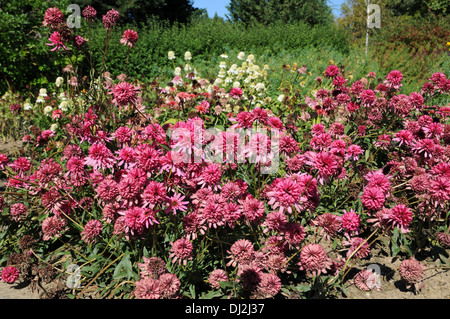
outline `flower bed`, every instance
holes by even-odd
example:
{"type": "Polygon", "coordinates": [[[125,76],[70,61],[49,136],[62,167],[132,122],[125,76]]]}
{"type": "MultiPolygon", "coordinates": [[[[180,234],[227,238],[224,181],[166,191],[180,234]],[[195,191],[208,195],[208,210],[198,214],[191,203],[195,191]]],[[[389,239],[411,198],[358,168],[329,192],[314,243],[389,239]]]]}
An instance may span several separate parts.
{"type": "MultiPolygon", "coordinates": [[[[317,75],[308,74],[306,67],[285,66],[286,77],[277,96],[269,96],[266,81],[271,68],[258,65],[255,56],[242,53],[235,58],[223,54],[217,78],[211,81],[202,78],[187,51],[182,65],[175,65],[175,54],[169,51],[168,58],[174,60],[174,76],[165,86],[158,82],[138,83],[121,74],[115,79],[103,69],[90,79],[79,74],[75,64],[68,65],[57,82],[55,92],[40,91],[39,99],[31,109],[24,110],[20,104],[11,104],[10,112],[28,116],[33,125],[23,139],[24,147],[17,156],[0,155],[0,167],[7,180],[6,189],[0,197],[1,214],[2,280],[9,283],[19,279],[61,283],[56,290],[72,297],[83,297],[93,289],[103,298],[276,298],[330,296],[339,292],[353,264],[370,256],[372,246],[381,238],[389,237],[391,253],[405,259],[399,268],[401,277],[414,287],[423,276],[423,268],[414,256],[424,248],[435,244],[449,249],[448,218],[450,191],[450,140],[449,107],[432,103],[448,97],[450,81],[443,73],[433,73],[420,92],[401,94],[402,72],[394,70],[379,80],[373,72],[352,83],[334,63],[316,77],[312,88],[305,88],[300,80],[317,75]]],[[[54,53],[89,59],[88,44],[65,25],[59,9],[50,8],[43,20],[48,24],[54,53]]],[[[354,278],[359,289],[376,289],[373,273],[364,270],[354,278]]],[[[120,16],[113,9],[103,17],[107,40],[120,16]]],[[[127,51],[140,43],[134,30],[126,30],[121,41],[127,51]]],[[[87,23],[97,14],[89,7],[82,12],[87,23]]]]}

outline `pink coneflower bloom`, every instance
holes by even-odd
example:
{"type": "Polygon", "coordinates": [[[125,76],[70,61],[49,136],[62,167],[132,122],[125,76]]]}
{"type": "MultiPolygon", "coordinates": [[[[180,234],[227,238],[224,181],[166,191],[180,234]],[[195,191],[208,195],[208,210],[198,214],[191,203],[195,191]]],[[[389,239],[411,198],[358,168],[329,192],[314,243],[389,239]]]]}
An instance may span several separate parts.
{"type": "Polygon", "coordinates": [[[74,42],[75,46],[79,49],[84,45],[86,41],[83,37],[79,35],[75,35],[74,38],[74,42]]]}
{"type": "Polygon", "coordinates": [[[333,86],[338,87],[336,88],[341,88],[345,87],[345,85],[347,81],[344,77],[337,75],[339,76],[336,76],[333,80],[333,86]]]}
{"type": "Polygon", "coordinates": [[[250,195],[248,195],[242,202],[242,213],[244,217],[246,222],[252,222],[257,221],[261,219],[265,212],[264,202],[261,201],[257,199],[250,195]]]}
{"type": "Polygon", "coordinates": [[[221,196],[227,200],[234,200],[239,198],[243,195],[241,188],[237,183],[233,181],[229,181],[223,185],[221,189],[221,196]]]}
{"type": "Polygon", "coordinates": [[[431,172],[434,176],[439,177],[446,177],[450,178],[450,164],[448,163],[438,163],[431,168],[431,172]]]}
{"type": "Polygon", "coordinates": [[[351,97],[346,93],[341,93],[337,95],[336,98],[337,103],[342,106],[348,105],[351,101],[351,97]]]}
{"type": "Polygon", "coordinates": [[[208,101],[204,100],[201,103],[196,106],[196,111],[201,114],[205,114],[209,113],[210,107],[210,103],[208,101]]]}
{"type": "Polygon", "coordinates": [[[109,149],[103,144],[99,142],[95,142],[97,143],[92,144],[89,150],[89,156],[85,158],[85,165],[92,166],[94,170],[103,169],[103,170],[108,168],[113,169],[116,163],[116,159],[113,155],[110,149],[109,149]]]}
{"type": "Polygon", "coordinates": [[[12,266],[8,266],[4,268],[3,268],[1,272],[1,277],[2,281],[7,282],[5,283],[11,284],[15,282],[18,278],[20,274],[19,270],[16,267],[12,266]]]}
{"type": "Polygon", "coordinates": [[[111,92],[108,92],[108,94],[112,94],[113,98],[112,102],[121,109],[123,107],[125,111],[130,104],[136,104],[138,100],[138,96],[136,96],[140,93],[139,88],[127,82],[122,82],[113,86],[111,92]]]}
{"type": "Polygon", "coordinates": [[[116,130],[113,135],[116,139],[119,142],[125,144],[131,142],[133,132],[132,131],[129,127],[125,126],[122,126],[117,129],[116,130]]]}
{"type": "Polygon", "coordinates": [[[294,153],[299,151],[298,143],[297,142],[293,137],[286,135],[282,135],[279,140],[279,148],[281,152],[287,155],[291,155],[294,153]]]}
{"type": "Polygon", "coordinates": [[[389,102],[389,105],[391,108],[396,114],[400,116],[405,117],[410,114],[411,110],[413,109],[413,105],[410,101],[408,96],[403,94],[398,94],[400,95],[393,96],[389,102]]]}
{"type": "Polygon", "coordinates": [[[357,288],[363,291],[369,291],[377,287],[377,280],[378,282],[377,276],[373,271],[366,269],[364,269],[356,274],[353,280],[354,283],[357,288]]]}
{"type": "Polygon", "coordinates": [[[118,210],[120,207],[120,205],[116,202],[114,203],[107,203],[103,208],[102,213],[103,217],[103,221],[104,221],[109,224],[116,220],[118,216],[118,210]]]}
{"type": "Polygon", "coordinates": [[[369,210],[378,210],[382,208],[384,204],[385,200],[385,198],[384,191],[378,187],[365,187],[361,196],[361,201],[364,207],[368,209],[369,210]]]}
{"type": "Polygon", "coordinates": [[[12,103],[14,104],[9,105],[9,110],[10,108],[11,113],[16,114],[20,111],[21,107],[21,105],[17,103],[12,103]]]}
{"type": "Polygon", "coordinates": [[[412,146],[412,150],[414,153],[424,157],[426,159],[430,159],[433,155],[436,148],[435,142],[431,139],[426,138],[424,139],[419,140],[412,146]]]}
{"type": "Polygon", "coordinates": [[[246,152],[246,158],[247,156],[250,163],[259,163],[263,164],[267,162],[270,157],[271,140],[267,134],[257,132],[256,134],[251,134],[250,140],[245,150],[246,152]]]}
{"type": "Polygon", "coordinates": [[[433,123],[433,118],[430,116],[426,114],[422,115],[418,118],[418,121],[417,121],[421,128],[423,128],[433,123]]]}
{"type": "Polygon", "coordinates": [[[50,43],[46,43],[46,45],[53,46],[55,47],[50,51],[54,51],[57,50],[58,52],[61,47],[65,49],[65,50],[69,50],[64,44],[62,40],[61,35],[59,32],[56,31],[51,34],[49,39],[48,40],[52,42],[50,43]]]}
{"type": "Polygon", "coordinates": [[[395,134],[395,138],[394,136],[393,141],[398,142],[399,146],[400,146],[403,144],[407,145],[405,146],[410,146],[414,140],[414,136],[412,132],[408,130],[401,130],[396,133],[395,134]]]}
{"type": "Polygon", "coordinates": [[[351,86],[351,93],[354,95],[359,96],[364,89],[364,83],[360,80],[356,80],[358,81],[353,82],[351,86]]]}
{"type": "Polygon", "coordinates": [[[52,216],[45,219],[42,224],[43,238],[44,241],[50,240],[54,238],[55,237],[59,237],[63,234],[62,233],[66,228],[66,221],[63,219],[56,216],[52,216]]]}
{"type": "Polygon", "coordinates": [[[409,98],[411,103],[416,109],[421,110],[423,106],[424,102],[424,98],[423,97],[420,93],[416,92],[412,92],[409,96],[409,98]]]}
{"type": "Polygon", "coordinates": [[[339,68],[335,65],[329,65],[326,69],[324,73],[324,76],[329,78],[333,78],[339,75],[339,68]]]}
{"type": "Polygon", "coordinates": [[[103,15],[102,19],[104,27],[108,30],[110,29],[117,24],[119,19],[120,19],[120,13],[117,11],[113,9],[111,9],[105,14],[107,15],[103,15]]]}
{"type": "Polygon", "coordinates": [[[118,166],[123,166],[124,169],[130,169],[134,167],[136,163],[135,164],[136,156],[136,151],[131,147],[123,147],[123,148],[117,151],[116,152],[118,159],[118,166]]]}
{"type": "Polygon", "coordinates": [[[313,225],[320,228],[319,233],[319,235],[323,235],[325,239],[329,240],[339,231],[340,227],[340,223],[339,216],[329,213],[325,213],[316,217],[311,223],[313,225]]]}
{"type": "Polygon", "coordinates": [[[269,126],[275,128],[279,128],[277,129],[283,130],[284,128],[284,126],[282,122],[279,117],[274,116],[270,116],[267,121],[269,126]]]}
{"type": "Polygon", "coordinates": [[[275,273],[281,272],[282,273],[287,272],[288,264],[288,260],[286,256],[282,253],[278,252],[270,252],[266,262],[266,266],[265,268],[269,270],[272,274],[272,272],[275,273]]]}
{"type": "Polygon", "coordinates": [[[388,211],[388,213],[383,215],[383,219],[386,219],[387,223],[392,224],[394,228],[395,227],[400,228],[400,229],[402,233],[406,233],[409,231],[408,228],[413,218],[413,213],[411,209],[402,204],[399,204],[394,207],[388,211]]]}
{"type": "Polygon", "coordinates": [[[385,134],[382,134],[378,136],[377,141],[374,142],[374,145],[382,149],[387,149],[387,148],[390,144],[391,139],[389,135],[385,134]]]}
{"type": "Polygon", "coordinates": [[[233,87],[230,91],[229,94],[230,96],[235,98],[240,99],[240,97],[241,97],[243,93],[242,89],[237,87],[233,87]]]}
{"type": "Polygon", "coordinates": [[[12,220],[17,221],[19,221],[27,216],[28,212],[28,208],[22,203],[15,203],[10,206],[10,210],[9,212],[12,220]]]}
{"type": "Polygon", "coordinates": [[[363,154],[364,152],[364,151],[359,145],[353,144],[351,145],[349,145],[347,149],[347,153],[345,157],[345,159],[349,159],[354,161],[358,161],[359,159],[359,155],[363,154]]]}
{"type": "Polygon", "coordinates": [[[268,119],[269,119],[267,111],[263,108],[261,108],[257,107],[250,111],[255,121],[257,121],[262,124],[265,125],[269,124],[268,123],[268,119]]]}
{"type": "Polygon", "coordinates": [[[69,159],[74,156],[81,158],[83,154],[80,146],[79,145],[69,144],[64,150],[63,152],[64,158],[68,160],[69,159]]]}
{"type": "Polygon", "coordinates": [[[225,203],[223,207],[223,219],[226,224],[231,228],[234,228],[237,221],[241,218],[242,214],[242,210],[241,205],[235,204],[237,203],[225,203]]]}
{"type": "Polygon", "coordinates": [[[307,160],[306,164],[310,165],[314,169],[318,170],[318,180],[322,185],[325,182],[329,181],[330,177],[331,177],[337,172],[338,166],[335,157],[331,154],[327,152],[321,152],[317,153],[311,152],[306,152],[307,160]]]}
{"type": "Polygon", "coordinates": [[[288,213],[293,213],[292,207],[294,207],[298,210],[302,209],[299,204],[303,200],[302,195],[303,189],[296,183],[290,178],[282,178],[276,179],[272,185],[271,190],[267,194],[269,200],[268,205],[271,205],[273,209],[279,209],[280,212],[284,212],[286,209],[288,213]]]}
{"type": "Polygon", "coordinates": [[[98,237],[101,233],[103,229],[103,226],[101,222],[97,220],[93,219],[88,222],[85,226],[81,234],[82,238],[81,239],[88,244],[95,242],[98,237]]]}
{"type": "Polygon", "coordinates": [[[124,31],[124,32],[121,39],[120,38],[120,43],[127,47],[127,44],[130,48],[134,47],[134,46],[138,39],[138,34],[135,30],[129,29],[128,29],[124,31]]]}
{"type": "Polygon", "coordinates": [[[204,206],[209,196],[213,194],[213,192],[211,189],[205,188],[200,188],[190,197],[191,199],[192,204],[198,206],[204,206]]]}
{"type": "Polygon", "coordinates": [[[450,200],[450,178],[447,176],[442,176],[444,177],[439,177],[434,180],[431,181],[429,185],[429,192],[432,200],[434,201],[435,206],[436,208],[439,203],[443,208],[445,204],[445,203],[450,200]]]}
{"type": "Polygon", "coordinates": [[[161,258],[157,257],[152,257],[148,258],[144,256],[143,259],[144,263],[137,263],[139,269],[141,278],[152,278],[157,279],[163,274],[166,272],[166,263],[161,258]]]}
{"type": "Polygon", "coordinates": [[[13,170],[17,172],[19,177],[23,177],[25,172],[29,171],[31,168],[31,164],[30,160],[25,157],[18,157],[14,162],[10,164],[10,166],[13,170]]]}
{"type": "Polygon", "coordinates": [[[163,298],[168,298],[166,299],[174,298],[178,292],[181,284],[180,281],[176,275],[171,273],[163,273],[159,278],[159,282],[161,294],[162,299],[163,298]]]}
{"type": "Polygon", "coordinates": [[[383,82],[390,88],[398,89],[402,86],[401,82],[403,78],[403,76],[401,72],[397,70],[394,70],[390,72],[389,73],[385,78],[387,79],[383,82]]]}
{"type": "Polygon", "coordinates": [[[153,147],[147,144],[141,144],[135,149],[136,157],[136,166],[146,172],[148,177],[150,176],[153,171],[160,167],[160,153],[153,147]]]}
{"type": "Polygon", "coordinates": [[[225,203],[226,203],[224,198],[217,194],[213,194],[207,199],[203,208],[201,211],[201,225],[206,223],[207,227],[211,228],[212,227],[216,228],[224,224],[223,211],[225,203]]]}
{"type": "Polygon", "coordinates": [[[159,280],[152,278],[145,278],[135,282],[136,287],[135,288],[133,292],[137,299],[159,299],[161,296],[161,291],[160,287],[159,280]]]}
{"type": "Polygon", "coordinates": [[[305,156],[301,154],[296,154],[291,158],[287,158],[286,160],[286,164],[289,170],[293,172],[297,172],[300,171],[305,163],[305,156]]]}
{"type": "Polygon", "coordinates": [[[304,228],[300,223],[292,222],[291,223],[287,223],[283,228],[282,232],[284,239],[288,245],[289,247],[293,248],[298,249],[303,241],[306,235],[305,229],[304,228]]]}
{"type": "Polygon", "coordinates": [[[250,264],[254,260],[255,256],[255,252],[253,244],[249,240],[245,239],[240,239],[235,242],[230,248],[227,252],[229,254],[228,258],[232,259],[227,263],[227,266],[231,266],[235,267],[238,264],[250,264]]]}
{"type": "MultiPolygon", "coordinates": [[[[311,132],[315,137],[315,135],[319,135],[325,133],[325,126],[323,124],[319,123],[318,124],[314,124],[312,127],[311,132]]],[[[331,145],[331,142],[330,143],[331,145]]]]}
{"type": "Polygon", "coordinates": [[[136,206],[134,206],[125,211],[119,212],[119,214],[125,216],[125,229],[124,227],[125,232],[129,233],[134,236],[135,235],[141,235],[145,229],[146,215],[146,209],[136,206]]]}
{"type": "Polygon", "coordinates": [[[187,206],[185,205],[189,203],[188,201],[183,201],[184,198],[185,200],[185,196],[184,196],[179,193],[175,193],[175,194],[167,198],[168,204],[169,204],[167,208],[166,209],[166,213],[174,212],[172,214],[176,215],[178,211],[183,212],[187,210],[187,206]]]}
{"type": "Polygon", "coordinates": [[[407,282],[407,284],[412,285],[417,289],[418,285],[417,284],[423,280],[425,276],[425,272],[424,271],[426,267],[423,265],[413,257],[412,258],[402,261],[398,269],[401,278],[407,282]]]}
{"type": "Polygon", "coordinates": [[[391,184],[388,177],[387,176],[383,174],[381,170],[377,170],[379,171],[374,171],[367,173],[364,177],[368,182],[367,188],[368,187],[377,187],[381,189],[386,195],[390,192],[391,184]]]}
{"type": "Polygon", "coordinates": [[[348,211],[344,210],[344,214],[339,218],[340,220],[341,226],[345,233],[351,235],[357,235],[360,227],[360,218],[358,214],[351,209],[352,210],[348,211]]]}
{"type": "Polygon", "coordinates": [[[220,289],[220,283],[221,281],[226,282],[228,282],[228,277],[226,272],[222,269],[214,269],[210,274],[207,281],[211,286],[212,288],[216,289],[220,289]]]}
{"type": "Polygon", "coordinates": [[[281,289],[281,280],[276,274],[272,273],[262,273],[261,276],[261,280],[258,285],[257,290],[258,293],[262,295],[263,298],[272,298],[276,296],[281,289]]]}
{"type": "Polygon", "coordinates": [[[368,107],[373,106],[376,101],[376,97],[374,91],[370,89],[365,89],[367,90],[363,90],[360,95],[361,101],[361,105],[364,106],[368,107]]]}
{"type": "Polygon", "coordinates": [[[300,266],[300,270],[304,270],[310,273],[314,276],[318,276],[322,273],[326,273],[328,268],[330,269],[332,262],[325,251],[323,247],[319,244],[308,244],[301,250],[300,257],[300,262],[297,264],[300,266]]]}
{"type": "Polygon", "coordinates": [[[196,211],[195,211],[186,215],[182,218],[182,222],[183,230],[187,239],[193,240],[197,238],[198,234],[199,233],[203,234],[206,232],[207,228],[206,226],[202,225],[202,220],[200,214],[196,211]]]}
{"type": "Polygon", "coordinates": [[[442,125],[441,124],[436,122],[433,122],[427,125],[422,128],[424,132],[426,137],[431,139],[436,138],[441,138],[443,135],[444,130],[442,125]]]}
{"type": "Polygon", "coordinates": [[[9,161],[7,155],[6,155],[2,153],[0,153],[0,169],[3,170],[8,162],[9,161]]]}
{"type": "Polygon", "coordinates": [[[94,8],[89,5],[88,5],[83,9],[82,14],[86,22],[87,21],[93,22],[95,17],[97,13],[97,12],[94,8]]]}
{"type": "Polygon", "coordinates": [[[144,202],[144,207],[148,205],[151,209],[152,208],[158,203],[160,203],[167,200],[167,192],[166,188],[163,183],[154,181],[150,181],[144,190],[142,194],[142,198],[144,202]]]}
{"type": "Polygon", "coordinates": [[[114,201],[117,197],[119,194],[118,183],[112,178],[104,178],[98,185],[96,189],[97,197],[101,200],[107,202],[114,201]]]}
{"type": "Polygon", "coordinates": [[[191,241],[185,238],[181,238],[172,243],[171,242],[172,249],[171,247],[169,258],[172,258],[172,263],[174,263],[178,261],[179,264],[183,263],[183,265],[186,265],[188,260],[191,260],[192,258],[193,245],[192,245],[191,241]]]}
{"type": "Polygon", "coordinates": [[[206,187],[216,191],[219,187],[219,183],[221,179],[222,173],[221,167],[220,164],[217,164],[213,163],[215,164],[210,164],[203,169],[203,171],[199,177],[199,181],[198,183],[202,188],[206,187]]]}
{"type": "Polygon", "coordinates": [[[263,231],[265,233],[272,231],[278,232],[278,231],[282,230],[287,223],[288,221],[287,216],[283,213],[279,211],[276,211],[268,213],[264,221],[261,225],[261,226],[266,227],[263,231]]]}
{"type": "Polygon", "coordinates": [[[56,27],[58,24],[63,22],[64,18],[64,16],[60,9],[56,7],[52,7],[47,9],[44,15],[44,19],[42,23],[43,26],[49,25],[52,27],[56,27]]]}
{"type": "Polygon", "coordinates": [[[241,111],[243,112],[239,112],[236,116],[236,119],[238,123],[238,127],[243,128],[251,128],[253,125],[254,120],[254,116],[249,112],[245,111],[241,111]]]}
{"type": "Polygon", "coordinates": [[[439,243],[442,247],[446,249],[450,248],[450,235],[444,232],[441,232],[437,234],[436,237],[439,243]]]}
{"type": "Polygon", "coordinates": [[[238,277],[237,281],[242,283],[242,286],[244,289],[251,290],[255,289],[257,287],[261,280],[262,271],[260,267],[255,263],[254,262],[252,263],[244,264],[240,264],[238,267],[237,275],[238,277]]]}

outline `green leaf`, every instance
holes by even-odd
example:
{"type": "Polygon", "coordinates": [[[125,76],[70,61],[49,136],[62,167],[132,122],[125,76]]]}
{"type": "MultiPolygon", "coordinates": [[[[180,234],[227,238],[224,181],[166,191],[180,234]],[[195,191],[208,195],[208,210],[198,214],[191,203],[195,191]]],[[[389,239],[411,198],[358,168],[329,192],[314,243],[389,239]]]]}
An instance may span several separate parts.
{"type": "Polygon", "coordinates": [[[219,284],[222,289],[231,288],[233,287],[233,284],[231,282],[225,281],[219,281],[219,284]]]}
{"type": "Polygon", "coordinates": [[[131,279],[134,275],[132,268],[132,264],[130,260],[130,254],[128,253],[124,255],[124,256],[117,266],[115,268],[113,275],[113,279],[120,279],[124,278],[131,279]]]}
{"type": "Polygon", "coordinates": [[[212,291],[211,291],[201,296],[199,299],[212,299],[217,297],[221,297],[223,295],[220,291],[214,290],[212,291]]]}
{"type": "Polygon", "coordinates": [[[180,120],[173,118],[168,119],[167,121],[165,121],[163,125],[168,124],[175,124],[180,120]]]}
{"type": "Polygon", "coordinates": [[[307,285],[299,285],[295,287],[294,286],[294,290],[298,291],[299,292],[307,292],[311,290],[311,287],[307,285]]]}

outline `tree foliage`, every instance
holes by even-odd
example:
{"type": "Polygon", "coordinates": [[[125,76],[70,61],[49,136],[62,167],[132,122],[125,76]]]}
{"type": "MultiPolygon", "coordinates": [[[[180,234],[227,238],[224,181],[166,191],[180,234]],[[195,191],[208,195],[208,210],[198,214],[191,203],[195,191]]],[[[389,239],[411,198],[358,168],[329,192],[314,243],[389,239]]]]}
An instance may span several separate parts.
{"type": "Polygon", "coordinates": [[[306,22],[311,25],[324,24],[329,24],[332,20],[331,8],[327,5],[326,0],[238,0],[231,0],[227,8],[229,12],[228,18],[234,22],[242,22],[245,24],[261,23],[265,25],[276,22],[289,23],[300,21],[306,22]]]}
{"type": "Polygon", "coordinates": [[[96,9],[100,15],[105,14],[109,9],[113,8],[119,12],[123,19],[120,20],[123,22],[130,23],[135,22],[140,23],[144,23],[149,19],[156,18],[160,20],[167,20],[171,22],[176,22],[184,23],[188,22],[191,16],[197,9],[193,7],[192,0],[112,0],[104,1],[96,0],[92,1],[88,0],[80,0],[78,5],[83,6],[90,5],[96,9]]]}
{"type": "Polygon", "coordinates": [[[16,0],[12,1],[1,1],[0,10],[0,93],[10,88],[12,90],[25,87],[27,85],[39,84],[39,82],[45,81],[45,75],[49,75],[57,62],[54,55],[49,54],[48,46],[45,46],[46,28],[42,27],[42,23],[45,11],[47,8],[56,6],[64,9],[70,4],[69,0],[52,1],[38,0],[16,0]]]}

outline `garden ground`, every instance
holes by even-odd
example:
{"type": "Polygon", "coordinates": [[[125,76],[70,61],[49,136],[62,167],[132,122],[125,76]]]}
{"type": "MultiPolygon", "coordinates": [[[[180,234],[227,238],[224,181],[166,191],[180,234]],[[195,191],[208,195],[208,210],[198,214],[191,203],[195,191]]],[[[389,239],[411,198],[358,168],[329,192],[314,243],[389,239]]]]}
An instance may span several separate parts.
{"type": "MultiPolygon", "coordinates": [[[[423,263],[430,269],[426,271],[426,276],[422,288],[419,293],[415,293],[411,290],[407,290],[401,281],[398,272],[395,271],[398,267],[401,261],[400,259],[387,256],[377,255],[365,261],[360,265],[354,267],[358,269],[364,269],[364,265],[368,265],[372,263],[378,263],[381,268],[381,291],[372,290],[367,292],[357,289],[349,280],[345,285],[347,292],[347,297],[339,296],[339,299],[450,299],[450,273],[449,269],[438,268],[438,263],[428,258],[423,263]]],[[[40,293],[31,289],[29,285],[25,286],[22,282],[18,281],[12,285],[0,281],[0,299],[40,299],[40,293]]]]}

